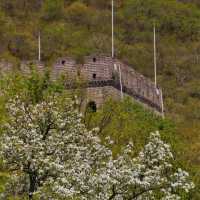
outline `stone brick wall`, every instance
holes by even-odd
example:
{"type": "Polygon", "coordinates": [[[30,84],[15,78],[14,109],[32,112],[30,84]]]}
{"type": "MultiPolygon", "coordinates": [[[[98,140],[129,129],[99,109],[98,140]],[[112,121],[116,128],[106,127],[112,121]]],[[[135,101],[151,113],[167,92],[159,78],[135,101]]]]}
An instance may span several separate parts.
{"type": "MultiPolygon", "coordinates": [[[[54,80],[58,78],[62,74],[71,77],[82,76],[88,83],[87,94],[87,101],[94,100],[99,108],[102,104],[109,95],[116,99],[120,99],[120,84],[119,80],[120,68],[123,88],[123,92],[128,95],[132,97],[139,102],[160,112],[162,105],[161,93],[161,89],[155,87],[154,83],[149,79],[138,73],[134,69],[117,59],[113,59],[110,57],[102,55],[99,56],[93,55],[84,58],[84,64],[77,63],[74,59],[67,57],[58,59],[52,66],[50,70],[51,74],[51,78],[54,80]]],[[[23,73],[29,73],[30,71],[29,67],[35,64],[39,72],[42,73],[46,70],[43,63],[36,61],[32,61],[30,62],[21,62],[21,69],[23,73]]],[[[10,65],[2,63],[1,62],[0,68],[10,69],[10,65]],[[5,67],[1,67],[2,66],[7,66],[5,67]]]]}
{"type": "Polygon", "coordinates": [[[111,86],[104,86],[100,87],[95,87],[87,88],[87,97],[85,103],[84,101],[84,105],[87,105],[89,102],[94,101],[96,104],[97,108],[100,108],[103,104],[104,102],[110,98],[112,98],[116,100],[120,100],[120,91],[115,88],[111,86]]]}
{"type": "Polygon", "coordinates": [[[76,76],[78,71],[78,64],[77,66],[76,61],[71,58],[67,58],[69,57],[65,58],[59,59],[58,60],[52,67],[51,71],[51,75],[52,79],[57,79],[61,74],[73,76],[76,76]]]}
{"type": "Polygon", "coordinates": [[[84,58],[84,64],[77,64],[74,59],[68,58],[62,58],[57,61],[54,65],[52,69],[54,76],[58,74],[58,72],[60,72],[74,76],[78,75],[78,74],[83,77],[87,80],[89,81],[98,80],[110,80],[112,77],[112,71],[113,61],[110,57],[102,56],[89,56],[84,58]]]}
{"type": "Polygon", "coordinates": [[[124,88],[125,89],[129,89],[134,93],[152,102],[160,107],[161,107],[161,89],[155,87],[154,83],[149,79],[138,73],[132,68],[118,60],[115,61],[117,68],[117,72],[119,75],[119,67],[120,65],[122,76],[122,81],[124,88]]]}
{"type": "MultiPolygon", "coordinates": [[[[103,105],[105,101],[111,98],[120,101],[121,99],[121,92],[117,89],[112,86],[104,86],[100,87],[95,87],[87,88],[86,93],[86,98],[82,104],[83,108],[87,108],[86,107],[90,102],[94,102],[96,105],[97,109],[99,108],[103,105]]],[[[160,110],[156,109],[152,106],[152,107],[147,104],[136,98],[133,98],[133,100],[140,104],[146,109],[151,110],[160,115],[160,110]]],[[[128,96],[131,97],[130,95],[124,94],[124,96],[128,96]]]]}

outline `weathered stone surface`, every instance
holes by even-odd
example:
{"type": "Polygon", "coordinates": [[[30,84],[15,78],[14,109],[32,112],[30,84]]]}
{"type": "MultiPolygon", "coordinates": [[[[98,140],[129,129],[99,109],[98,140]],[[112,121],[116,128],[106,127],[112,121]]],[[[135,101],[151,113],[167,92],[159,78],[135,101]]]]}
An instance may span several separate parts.
{"type": "MultiPolygon", "coordinates": [[[[117,59],[113,59],[107,56],[89,56],[84,59],[84,65],[77,64],[74,60],[68,58],[59,60],[61,61],[57,63],[53,66],[53,71],[57,71],[57,69],[63,68],[61,71],[72,76],[76,76],[78,75],[84,77],[90,84],[93,89],[89,88],[90,94],[87,95],[91,96],[97,103],[97,105],[101,105],[106,98],[100,98],[99,95],[96,90],[102,91],[101,87],[108,86],[110,81],[111,88],[109,92],[117,90],[118,94],[117,96],[120,96],[119,73],[119,68],[121,68],[123,92],[129,95],[134,97],[136,100],[141,102],[155,109],[160,112],[161,110],[161,90],[155,87],[154,83],[150,80],[137,72],[129,66],[117,59]],[[112,80],[116,83],[113,85],[111,80],[112,80]],[[95,90],[96,92],[90,92],[95,90]]],[[[116,95],[112,96],[116,97],[116,95]]]]}
{"type": "MultiPolygon", "coordinates": [[[[88,56],[84,58],[84,64],[79,64],[73,59],[68,57],[58,59],[56,63],[52,67],[50,70],[51,74],[51,78],[54,80],[58,78],[61,74],[67,76],[71,78],[79,76],[84,78],[88,83],[87,94],[87,102],[92,101],[96,102],[98,108],[103,104],[103,103],[109,96],[115,99],[120,99],[120,68],[121,70],[121,75],[123,90],[124,94],[131,96],[136,100],[146,106],[152,108],[157,111],[161,113],[162,106],[161,89],[155,87],[154,83],[149,79],[138,73],[134,69],[117,59],[113,59],[108,56],[94,56],[88,56]]],[[[43,63],[35,61],[29,62],[21,62],[21,69],[23,73],[30,73],[30,65],[36,65],[37,70],[41,73],[45,72],[45,68],[43,63]]],[[[5,65],[8,67],[1,67],[4,64],[0,64],[1,68],[9,68],[10,71],[10,65],[5,65]]]]}

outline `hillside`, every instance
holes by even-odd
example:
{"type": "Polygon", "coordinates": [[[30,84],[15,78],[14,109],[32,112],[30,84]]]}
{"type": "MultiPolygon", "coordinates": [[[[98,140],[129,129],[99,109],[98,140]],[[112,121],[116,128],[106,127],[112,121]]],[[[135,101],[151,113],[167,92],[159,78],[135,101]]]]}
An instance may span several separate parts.
{"type": "MultiPolygon", "coordinates": [[[[115,101],[109,98],[102,109],[95,113],[89,109],[83,113],[83,121],[89,131],[93,128],[99,127],[99,131],[98,133],[102,141],[106,143],[108,136],[113,141],[111,146],[114,156],[116,156],[121,152],[123,148],[131,142],[134,144],[134,151],[133,155],[136,155],[146,143],[150,132],[159,131],[163,140],[170,144],[175,159],[174,163],[176,168],[183,166],[186,169],[193,175],[194,171],[186,164],[184,155],[186,151],[184,147],[186,145],[177,134],[176,126],[170,119],[163,119],[153,113],[148,109],[144,109],[144,107],[137,103],[133,102],[131,98],[125,98],[124,101],[115,101]]],[[[1,78],[0,86],[1,92],[5,95],[0,96],[0,110],[1,114],[0,119],[0,127],[4,128],[1,126],[4,122],[8,122],[6,104],[18,94],[26,103],[30,102],[37,103],[46,99],[49,95],[57,93],[60,95],[58,95],[62,100],[62,96],[69,95],[64,88],[61,81],[52,82],[45,76],[41,76],[34,72],[30,77],[22,76],[19,74],[13,74],[1,78]]],[[[4,169],[0,161],[0,193],[3,189],[8,176],[8,171],[4,169]]],[[[73,90],[73,94],[80,95],[84,93],[84,89],[73,90]]],[[[1,128],[0,133],[3,133],[1,128]]],[[[195,180],[195,177],[191,177],[195,180]]]]}
{"type": "MultiPolygon", "coordinates": [[[[135,69],[146,76],[153,79],[153,23],[156,23],[158,44],[157,48],[158,52],[158,79],[159,85],[163,88],[166,112],[167,117],[172,120],[176,127],[176,132],[178,139],[182,144],[184,154],[182,155],[187,167],[192,168],[194,175],[199,173],[200,159],[199,155],[200,147],[200,39],[200,4],[198,0],[147,0],[143,1],[137,0],[115,0],[115,20],[116,56],[131,65],[135,69]]],[[[109,0],[34,0],[30,1],[26,0],[0,0],[0,58],[16,64],[22,60],[32,60],[37,59],[37,45],[38,33],[41,32],[42,52],[42,57],[43,61],[50,63],[58,57],[63,56],[72,56],[79,59],[83,56],[95,53],[111,54],[111,5],[109,0]]],[[[164,125],[160,122],[150,121],[145,125],[146,115],[146,113],[136,117],[138,124],[143,123],[143,127],[137,128],[137,124],[134,126],[137,131],[137,137],[143,129],[147,134],[149,130],[157,128],[162,129],[164,125]],[[151,124],[158,124],[155,126],[151,124]]],[[[122,132],[125,137],[121,140],[126,140],[132,130],[128,128],[122,132]]],[[[124,117],[127,120],[131,119],[129,115],[124,117]]],[[[117,122],[113,121],[114,128],[117,122]]],[[[173,145],[173,137],[171,137],[171,142],[173,145]]],[[[147,121],[151,119],[151,117],[147,117],[147,121]]]]}

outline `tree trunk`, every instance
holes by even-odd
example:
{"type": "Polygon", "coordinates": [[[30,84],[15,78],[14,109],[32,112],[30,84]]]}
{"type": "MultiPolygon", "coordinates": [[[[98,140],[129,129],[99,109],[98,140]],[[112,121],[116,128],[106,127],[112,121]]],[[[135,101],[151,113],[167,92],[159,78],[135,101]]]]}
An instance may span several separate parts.
{"type": "Polygon", "coordinates": [[[32,200],[33,198],[33,193],[36,191],[37,187],[36,189],[37,185],[37,172],[35,171],[29,174],[30,187],[29,185],[29,200],[32,200]]]}

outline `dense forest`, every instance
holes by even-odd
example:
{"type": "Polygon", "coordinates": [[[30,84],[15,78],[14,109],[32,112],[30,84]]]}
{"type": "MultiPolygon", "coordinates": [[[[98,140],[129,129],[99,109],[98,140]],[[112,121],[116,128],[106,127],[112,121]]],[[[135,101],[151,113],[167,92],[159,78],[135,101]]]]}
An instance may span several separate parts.
{"type": "MultiPolygon", "coordinates": [[[[181,149],[182,153],[181,157],[184,161],[184,165],[192,171],[196,184],[200,183],[198,176],[200,168],[200,159],[199,155],[200,149],[200,2],[196,0],[115,0],[115,56],[130,64],[132,67],[146,76],[153,79],[153,25],[155,22],[157,33],[158,69],[158,78],[159,86],[163,88],[166,114],[167,118],[172,120],[176,127],[172,132],[175,132],[182,144],[181,149]]],[[[42,61],[49,63],[62,56],[72,56],[78,59],[86,55],[95,54],[111,54],[111,1],[106,0],[0,0],[0,59],[17,64],[23,60],[37,60],[38,36],[39,32],[41,36],[42,56],[42,61]]],[[[150,124],[149,122],[142,126],[148,133],[150,124]]],[[[140,119],[149,121],[151,117],[145,115],[139,118],[140,119]]],[[[164,125],[160,121],[155,126],[162,130],[164,125]]],[[[137,130],[139,122],[134,126],[137,130]]],[[[128,130],[123,130],[128,136],[128,130]]],[[[166,126],[170,125],[166,121],[166,126]]]]}

